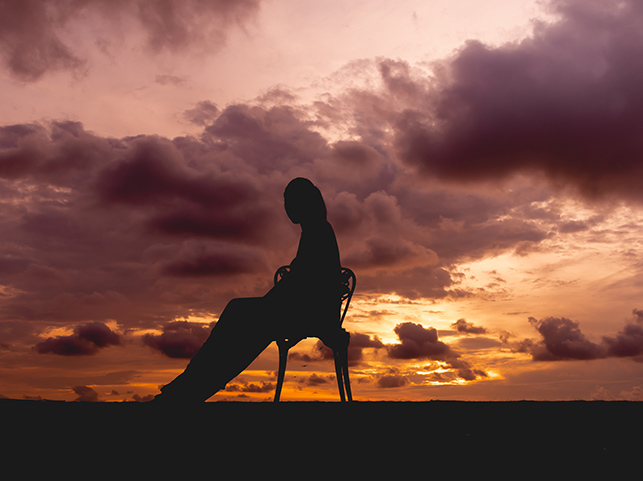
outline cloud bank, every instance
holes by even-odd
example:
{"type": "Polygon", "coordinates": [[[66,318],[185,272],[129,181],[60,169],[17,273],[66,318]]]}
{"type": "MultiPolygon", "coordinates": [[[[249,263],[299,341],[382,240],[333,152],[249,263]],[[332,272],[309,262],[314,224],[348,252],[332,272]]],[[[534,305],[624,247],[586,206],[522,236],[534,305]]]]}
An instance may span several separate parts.
{"type": "Polygon", "coordinates": [[[97,322],[77,326],[74,330],[74,334],[67,336],[50,337],[35,346],[36,351],[41,354],[50,353],[67,356],[92,355],[96,353],[101,349],[109,346],[122,344],[120,336],[103,323],[97,322]]]}
{"type": "MultiPolygon", "coordinates": [[[[304,107],[287,87],[250,101],[220,107],[207,99],[188,109],[184,117],[201,128],[199,135],[168,138],[152,135],[112,138],[88,131],[80,122],[27,123],[0,127],[0,296],[0,328],[11,335],[2,344],[8,350],[20,339],[34,340],[52,326],[77,326],[73,334],[32,342],[38,354],[88,355],[119,344],[120,336],[105,326],[113,321],[122,329],[158,329],[142,339],[147,346],[171,358],[188,359],[206,336],[206,326],[175,322],[194,314],[215,317],[231,297],[261,295],[270,287],[273,270],[294,258],[298,233],[283,212],[282,190],[292,177],[308,176],[322,189],[340,245],[343,263],[357,271],[360,297],[396,294],[406,299],[455,299],[486,294],[462,287],[458,264],[505,253],[527,256],[550,238],[589,231],[601,218],[566,219],[555,208],[555,194],[573,196],[585,202],[604,197],[638,205],[642,198],[643,71],[636,59],[641,58],[643,9],[637,2],[566,1],[549,3],[558,20],[552,24],[536,23],[533,36],[515,43],[492,47],[473,40],[428,71],[402,61],[384,58],[351,62],[341,73],[370,81],[328,92],[304,107]],[[28,323],[28,329],[16,330],[15,321],[28,323]]],[[[86,67],[83,58],[61,31],[83,15],[103,15],[116,24],[126,16],[142,26],[147,52],[175,52],[213,41],[212,48],[222,45],[227,29],[251,20],[260,2],[112,2],[112,14],[101,1],[47,3],[32,1],[0,3],[7,13],[0,22],[0,47],[6,67],[18,78],[32,82],[54,71],[78,71],[86,67]]],[[[543,339],[522,345],[535,361],[616,357],[639,358],[642,351],[640,321],[630,323],[615,336],[592,343],[570,319],[552,317],[531,321],[543,339]]],[[[365,349],[371,348],[394,360],[442,361],[463,379],[483,378],[486,374],[467,363],[429,327],[405,321],[393,328],[400,342],[390,345],[358,332],[351,349],[351,363],[361,363],[365,349]]],[[[393,370],[378,380],[382,387],[401,386],[407,381],[393,370]]],[[[484,329],[459,319],[452,327],[462,334],[485,334],[484,329]]],[[[178,82],[179,78],[158,78],[157,82],[178,82]]]]}
{"type": "Polygon", "coordinates": [[[541,336],[541,341],[525,340],[520,343],[519,350],[530,354],[534,361],[597,360],[611,357],[622,358],[630,358],[637,362],[643,362],[643,311],[634,308],[632,319],[614,336],[604,335],[599,343],[588,340],[581,330],[579,323],[566,318],[549,317],[539,320],[532,317],[528,320],[541,336]]]}
{"type": "Polygon", "coordinates": [[[0,5],[3,14],[0,20],[0,54],[9,72],[23,81],[35,81],[52,72],[59,71],[81,72],[89,66],[74,38],[70,38],[70,31],[81,30],[89,22],[99,33],[106,23],[109,27],[104,37],[99,36],[96,40],[102,44],[118,41],[118,37],[140,30],[144,33],[143,46],[146,53],[156,54],[162,52],[183,53],[189,50],[208,51],[216,50],[225,44],[227,32],[230,28],[247,24],[259,10],[259,0],[240,0],[232,2],[224,0],[193,0],[160,2],[152,0],[81,0],[60,0],[53,2],[45,0],[1,0],[0,5]]]}
{"type": "Polygon", "coordinates": [[[640,25],[643,18],[643,10],[638,2],[558,1],[549,6],[561,19],[553,24],[537,24],[533,36],[517,43],[494,48],[471,40],[454,57],[438,65],[434,81],[424,94],[416,94],[418,86],[398,70],[390,73],[390,81],[406,94],[423,100],[424,110],[408,109],[397,118],[398,132],[396,142],[401,155],[409,162],[420,167],[428,174],[452,180],[498,179],[519,171],[542,172],[555,183],[574,186],[589,197],[612,195],[641,199],[641,147],[639,129],[643,113],[643,69],[634,59],[641,58],[643,41],[640,25]]]}

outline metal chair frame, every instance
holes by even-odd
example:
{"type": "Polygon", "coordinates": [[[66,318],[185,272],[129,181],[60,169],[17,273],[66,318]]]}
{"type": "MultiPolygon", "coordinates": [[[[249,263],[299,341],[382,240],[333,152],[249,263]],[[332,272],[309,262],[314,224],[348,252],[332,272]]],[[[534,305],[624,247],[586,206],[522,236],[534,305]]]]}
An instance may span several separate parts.
{"type": "MultiPolygon", "coordinates": [[[[332,337],[325,336],[321,337],[313,335],[298,335],[294,337],[284,337],[276,340],[279,350],[279,369],[274,402],[279,402],[284,380],[289,349],[293,347],[302,340],[309,337],[318,337],[328,347],[333,351],[336,375],[341,402],[352,401],[352,394],[350,386],[348,367],[348,346],[350,342],[350,334],[342,326],[345,317],[356,286],[356,277],[351,269],[342,266],[340,278],[340,315],[337,321],[337,328],[332,337]]],[[[275,286],[290,270],[290,266],[286,265],[281,267],[275,272],[274,279],[275,286]]]]}

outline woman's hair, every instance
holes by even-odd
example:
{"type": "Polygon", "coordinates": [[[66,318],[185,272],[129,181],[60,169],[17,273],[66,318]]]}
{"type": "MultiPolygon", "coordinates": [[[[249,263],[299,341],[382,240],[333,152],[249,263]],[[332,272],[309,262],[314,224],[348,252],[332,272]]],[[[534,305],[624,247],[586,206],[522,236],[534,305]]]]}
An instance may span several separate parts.
{"type": "Polygon", "coordinates": [[[289,182],[284,192],[284,198],[288,199],[298,211],[301,215],[302,219],[311,220],[326,220],[327,216],[327,209],[320,190],[309,180],[305,178],[298,177],[289,182]]]}

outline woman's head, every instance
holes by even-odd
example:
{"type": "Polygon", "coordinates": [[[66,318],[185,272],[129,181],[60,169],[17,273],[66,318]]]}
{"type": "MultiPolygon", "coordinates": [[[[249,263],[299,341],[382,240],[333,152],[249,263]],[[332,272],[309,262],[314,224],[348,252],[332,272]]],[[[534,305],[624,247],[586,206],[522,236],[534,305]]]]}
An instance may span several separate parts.
{"type": "Polygon", "coordinates": [[[327,213],[325,204],[320,190],[308,179],[299,177],[292,180],[287,186],[284,192],[284,200],[286,212],[291,221],[296,224],[319,221],[325,221],[327,213]]]}

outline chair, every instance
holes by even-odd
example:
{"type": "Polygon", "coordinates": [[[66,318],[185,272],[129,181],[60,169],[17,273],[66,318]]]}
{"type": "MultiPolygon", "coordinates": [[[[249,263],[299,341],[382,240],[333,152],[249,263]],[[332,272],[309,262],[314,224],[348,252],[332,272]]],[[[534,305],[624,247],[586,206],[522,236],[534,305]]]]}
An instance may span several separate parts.
{"type": "MultiPolygon", "coordinates": [[[[352,395],[350,386],[347,355],[350,335],[342,326],[345,317],[356,286],[356,277],[351,269],[343,267],[341,271],[339,286],[339,295],[341,316],[328,322],[335,322],[336,328],[330,330],[331,336],[319,337],[325,345],[333,350],[336,375],[341,401],[352,401],[352,395]]],[[[279,402],[285,374],[288,354],[289,349],[305,338],[318,336],[298,335],[291,338],[284,337],[276,340],[279,350],[279,370],[274,402],[279,402]]],[[[290,266],[282,266],[275,272],[274,283],[277,284],[290,270],[290,266]]]]}

